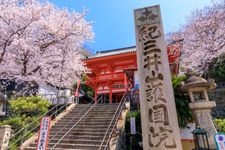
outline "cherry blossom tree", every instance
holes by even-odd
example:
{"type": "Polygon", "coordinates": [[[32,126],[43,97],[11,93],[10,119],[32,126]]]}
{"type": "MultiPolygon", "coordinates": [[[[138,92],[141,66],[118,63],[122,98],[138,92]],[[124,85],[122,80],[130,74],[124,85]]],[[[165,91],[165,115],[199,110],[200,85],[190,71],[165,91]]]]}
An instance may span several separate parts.
{"type": "Polygon", "coordinates": [[[50,83],[57,86],[70,87],[75,80],[83,73],[87,71],[87,69],[81,60],[82,56],[82,48],[85,42],[93,38],[92,28],[91,23],[85,20],[85,11],[81,13],[69,11],[65,9],[60,9],[48,2],[36,0],[1,0],[0,3],[0,69],[1,78],[15,79],[18,81],[34,82],[39,84],[50,83]]]}
{"type": "Polygon", "coordinates": [[[225,36],[225,1],[223,0],[219,2],[213,2],[211,6],[207,6],[202,9],[199,9],[193,12],[189,17],[186,24],[182,26],[180,30],[176,32],[169,34],[170,41],[178,41],[182,46],[181,66],[186,67],[191,67],[201,73],[205,72],[207,70],[208,66],[212,59],[216,58],[225,52],[225,40],[224,42],[225,36]]]}

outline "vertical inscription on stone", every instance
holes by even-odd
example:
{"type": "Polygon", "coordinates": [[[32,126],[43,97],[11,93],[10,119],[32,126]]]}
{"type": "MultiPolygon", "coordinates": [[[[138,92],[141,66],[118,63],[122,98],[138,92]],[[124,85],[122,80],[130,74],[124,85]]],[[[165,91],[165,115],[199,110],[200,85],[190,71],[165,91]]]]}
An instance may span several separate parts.
{"type": "Polygon", "coordinates": [[[168,62],[167,57],[167,52],[166,50],[164,36],[161,23],[161,18],[159,6],[155,6],[147,8],[139,9],[135,10],[135,22],[137,47],[138,67],[140,83],[141,112],[142,118],[142,125],[143,145],[145,150],[152,149],[162,150],[171,149],[182,150],[181,146],[179,130],[176,115],[175,105],[174,101],[172,88],[171,83],[169,84],[167,83],[171,82],[168,62]]]}

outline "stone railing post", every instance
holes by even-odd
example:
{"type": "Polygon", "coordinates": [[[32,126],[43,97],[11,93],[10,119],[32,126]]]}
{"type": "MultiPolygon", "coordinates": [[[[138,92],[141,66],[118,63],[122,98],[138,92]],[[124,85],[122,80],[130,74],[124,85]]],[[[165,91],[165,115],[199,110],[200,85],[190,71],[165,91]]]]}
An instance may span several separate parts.
{"type": "Polygon", "coordinates": [[[0,126],[0,148],[1,150],[5,150],[8,146],[11,133],[11,126],[7,125],[2,125],[4,126],[0,126]]]}

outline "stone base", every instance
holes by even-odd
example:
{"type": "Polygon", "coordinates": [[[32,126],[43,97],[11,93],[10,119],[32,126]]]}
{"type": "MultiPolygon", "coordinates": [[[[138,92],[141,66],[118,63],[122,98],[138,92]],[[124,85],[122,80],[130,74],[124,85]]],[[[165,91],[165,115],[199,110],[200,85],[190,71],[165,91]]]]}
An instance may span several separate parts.
{"type": "Polygon", "coordinates": [[[211,113],[211,109],[205,107],[208,107],[205,105],[209,104],[209,107],[211,107],[216,103],[213,101],[209,101],[211,102],[205,102],[201,107],[200,105],[202,104],[196,103],[190,103],[189,105],[193,115],[195,119],[196,125],[203,129],[207,131],[208,140],[210,148],[211,149],[216,149],[216,147],[214,139],[214,134],[218,132],[216,130],[214,124],[212,120],[211,113]]]}

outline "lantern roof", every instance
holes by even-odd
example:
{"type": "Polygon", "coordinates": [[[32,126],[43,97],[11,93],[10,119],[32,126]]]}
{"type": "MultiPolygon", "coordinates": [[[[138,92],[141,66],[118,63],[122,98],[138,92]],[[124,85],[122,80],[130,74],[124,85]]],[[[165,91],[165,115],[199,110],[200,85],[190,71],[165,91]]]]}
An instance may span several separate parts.
{"type": "Polygon", "coordinates": [[[182,91],[186,91],[190,89],[191,88],[199,87],[208,89],[209,90],[214,89],[216,88],[216,84],[213,79],[208,79],[208,81],[202,77],[196,74],[196,72],[192,69],[188,68],[187,71],[186,75],[188,78],[188,79],[184,85],[182,85],[181,89],[182,91]]]}
{"type": "Polygon", "coordinates": [[[207,83],[209,82],[205,79],[201,77],[195,76],[191,76],[187,81],[186,83],[194,84],[197,83],[207,83]]]}

